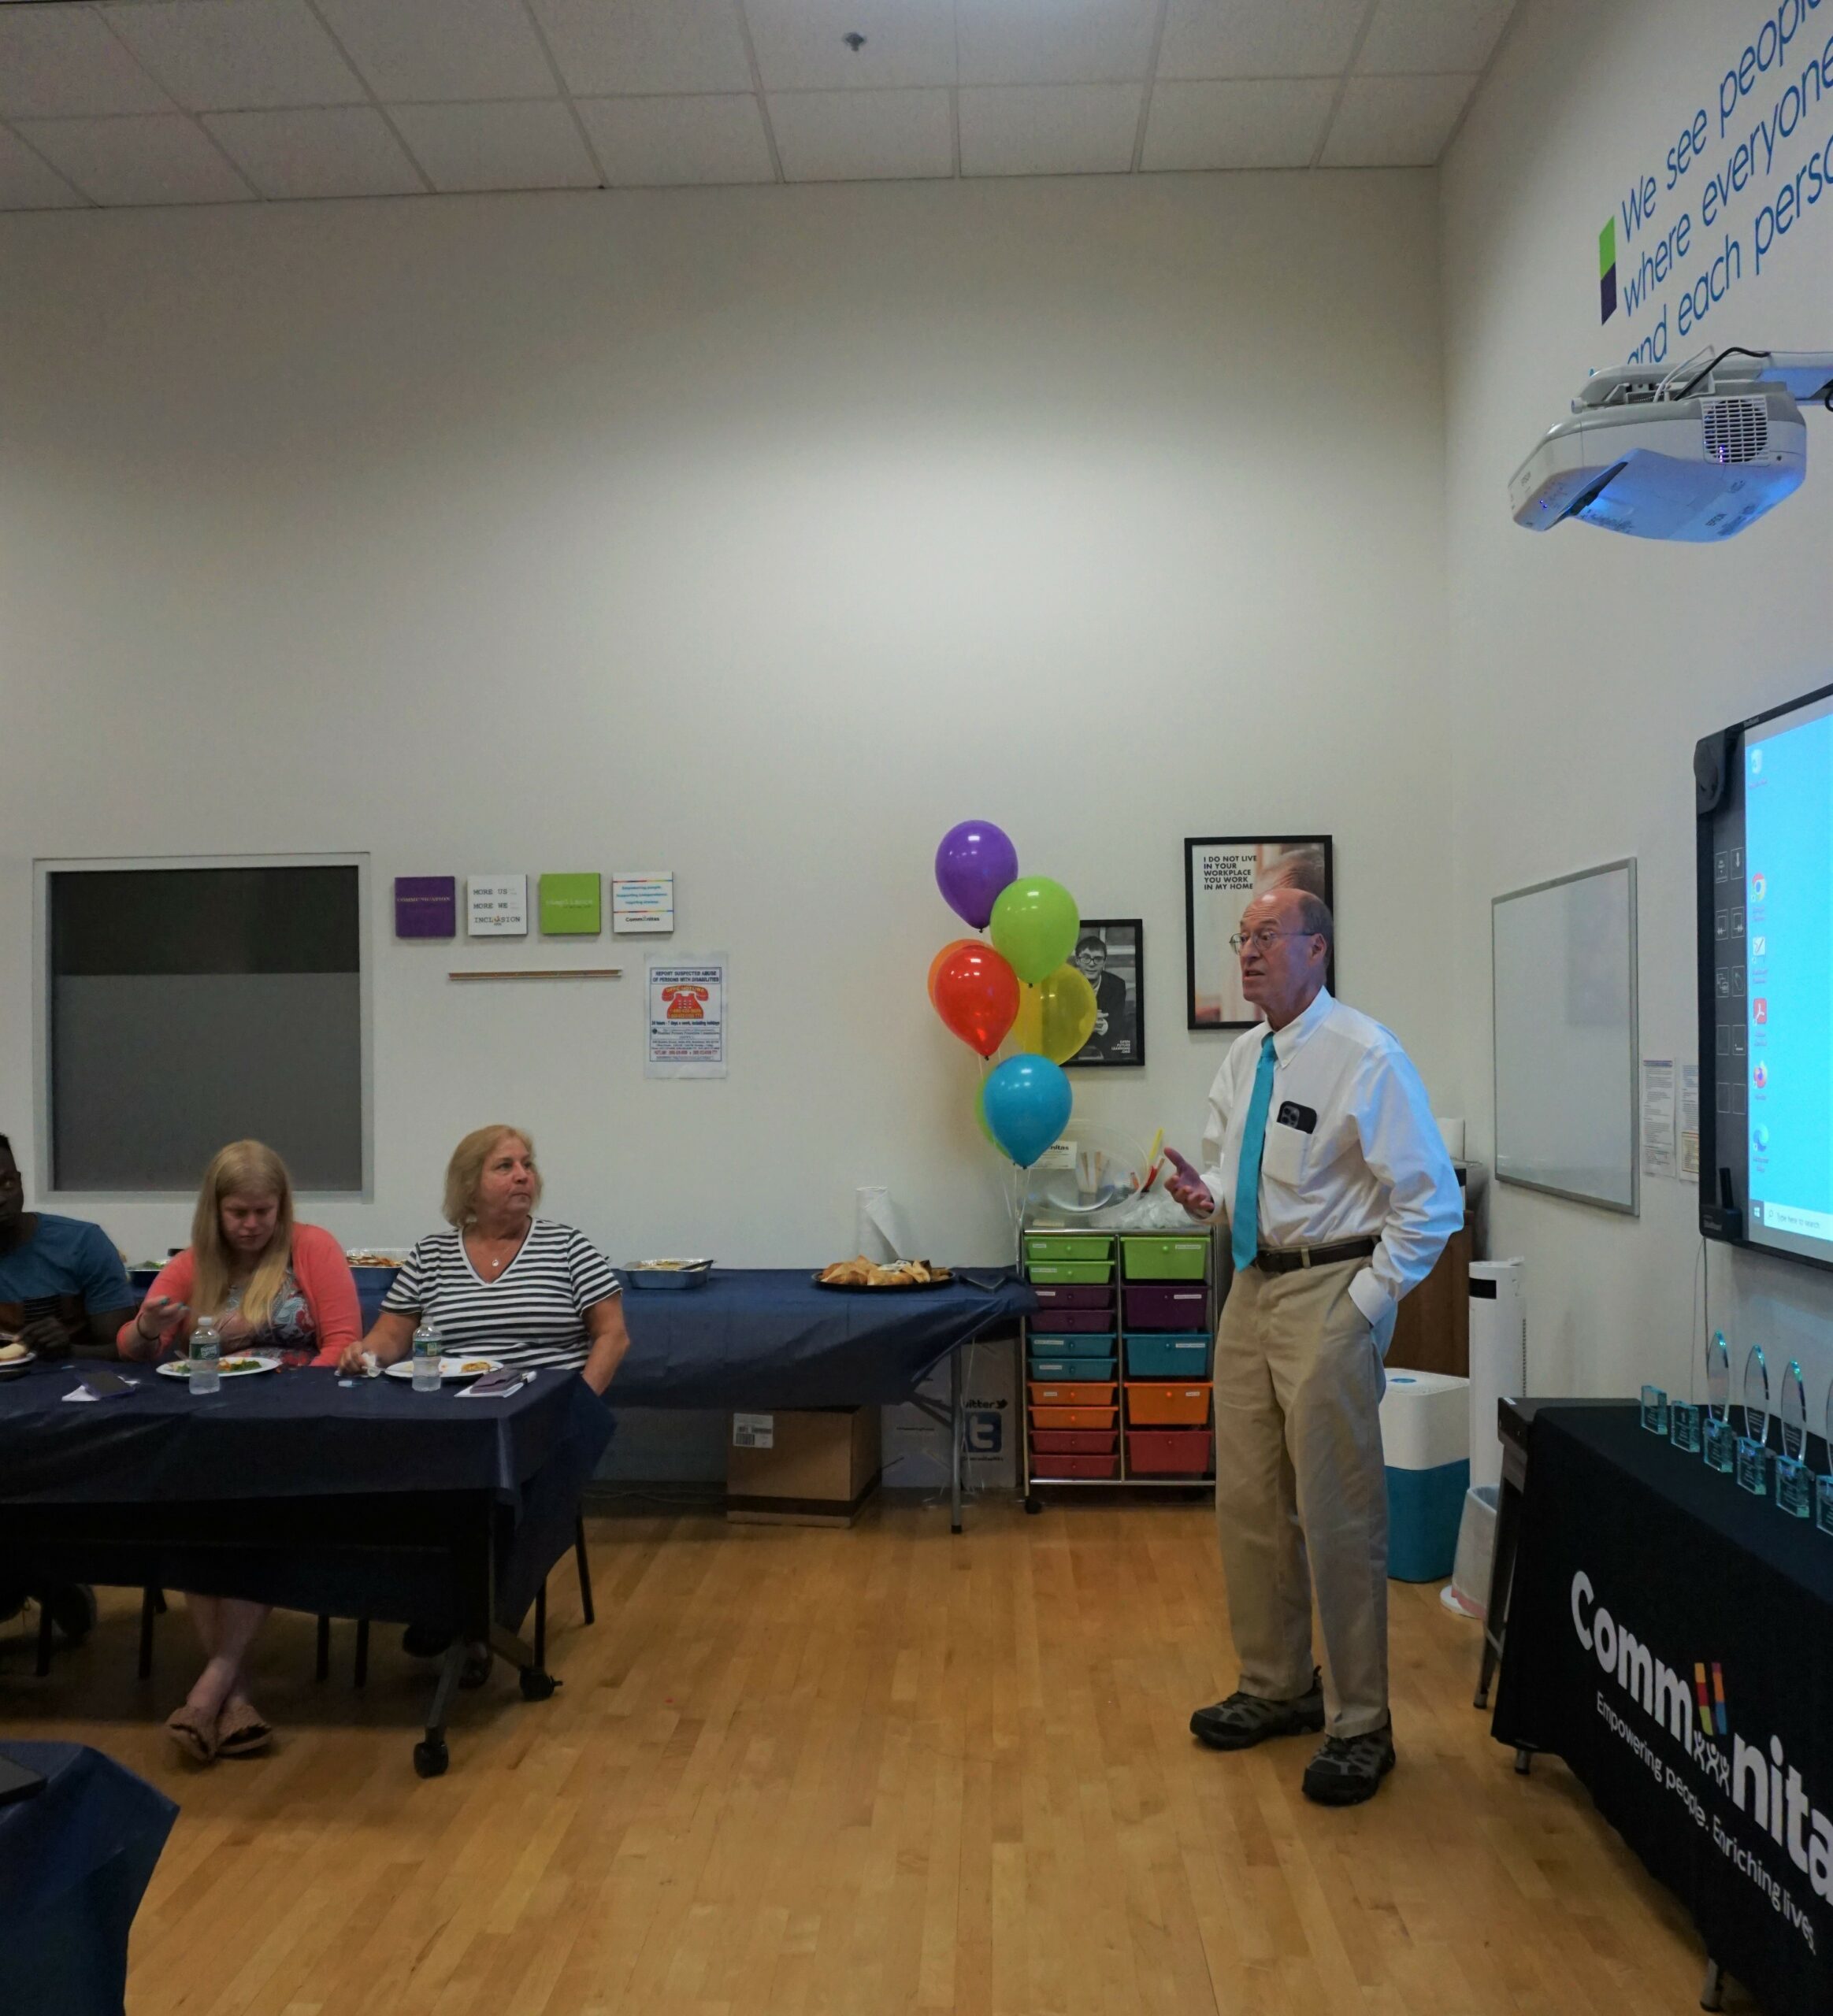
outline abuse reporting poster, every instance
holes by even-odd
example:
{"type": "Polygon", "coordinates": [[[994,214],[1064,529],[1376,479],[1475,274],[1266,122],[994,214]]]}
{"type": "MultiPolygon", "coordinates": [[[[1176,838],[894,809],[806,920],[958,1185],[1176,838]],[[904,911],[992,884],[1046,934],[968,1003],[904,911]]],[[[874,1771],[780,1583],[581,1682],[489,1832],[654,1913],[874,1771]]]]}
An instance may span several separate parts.
{"type": "Polygon", "coordinates": [[[647,962],[647,1036],[645,1076],[650,1078],[712,1078],[728,1076],[726,1040],[727,960],[722,954],[696,962],[651,959],[647,962]]]}

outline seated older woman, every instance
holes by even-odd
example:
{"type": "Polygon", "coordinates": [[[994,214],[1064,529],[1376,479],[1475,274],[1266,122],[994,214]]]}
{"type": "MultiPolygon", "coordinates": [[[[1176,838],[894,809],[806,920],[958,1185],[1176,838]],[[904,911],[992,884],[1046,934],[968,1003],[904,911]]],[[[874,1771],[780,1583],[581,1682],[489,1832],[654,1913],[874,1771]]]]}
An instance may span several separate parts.
{"type": "Polygon", "coordinates": [[[340,1369],[361,1370],[365,1350],[385,1366],[406,1356],[418,1321],[430,1318],[452,1352],[484,1351],[507,1366],[576,1368],[596,1393],[605,1392],[628,1347],[618,1280],[609,1264],[581,1232],[535,1214],[543,1190],[532,1142],[525,1132],[499,1124],[477,1129],[459,1142],[447,1167],[443,1213],[452,1229],[419,1240],[391,1286],[369,1336],[343,1351],[340,1369]]]}
{"type": "MultiPolygon", "coordinates": [[[[247,1140],[221,1150],[206,1171],[194,1217],[191,1246],[161,1270],[139,1310],[120,1331],[117,1343],[122,1358],[149,1360],[187,1342],[202,1315],[216,1317],[224,1345],[232,1350],[275,1351],[284,1362],[329,1364],[356,1340],[361,1310],[354,1279],[335,1237],[324,1228],[294,1221],[291,1183],[281,1158],[262,1143],[247,1140]]],[[[191,1594],[186,1599],[207,1660],[186,1701],[167,1721],[172,1739],[194,1762],[253,1755],[268,1747],[273,1732],[250,1699],[245,1662],[270,1606],[244,1599],[191,1594]]]]}

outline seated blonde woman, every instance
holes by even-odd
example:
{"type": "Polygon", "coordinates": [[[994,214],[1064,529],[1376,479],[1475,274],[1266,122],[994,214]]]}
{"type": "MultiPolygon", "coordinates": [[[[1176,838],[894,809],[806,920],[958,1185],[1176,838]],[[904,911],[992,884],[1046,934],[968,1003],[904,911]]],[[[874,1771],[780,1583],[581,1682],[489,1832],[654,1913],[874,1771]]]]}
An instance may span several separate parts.
{"type": "MultiPolygon", "coordinates": [[[[225,1347],[239,1351],[273,1350],[291,1364],[333,1363],[361,1332],[360,1307],[354,1278],[334,1236],[321,1228],[295,1221],[290,1177],[278,1154],[257,1141],[241,1141],[221,1150],[206,1172],[194,1217],[191,1246],[161,1269],[139,1311],[120,1332],[117,1346],[123,1358],[152,1359],[186,1343],[202,1314],[216,1317],[225,1347]]],[[[269,1747],[273,1731],[250,1700],[244,1663],[270,1606],[236,1599],[189,1594],[187,1606],[207,1661],[184,1704],[167,1719],[173,1740],[195,1762],[253,1755],[269,1747]]]]}
{"type": "Polygon", "coordinates": [[[628,1347],[618,1280],[605,1258],[579,1230],[536,1214],[543,1188],[531,1138],[520,1130],[498,1124],[468,1133],[455,1150],[447,1172],[443,1213],[451,1228],[419,1240],[391,1286],[368,1337],[344,1350],[340,1369],[359,1370],[365,1350],[385,1366],[406,1356],[417,1324],[430,1318],[451,1352],[487,1352],[506,1366],[577,1369],[596,1393],[604,1393],[628,1347]]]}

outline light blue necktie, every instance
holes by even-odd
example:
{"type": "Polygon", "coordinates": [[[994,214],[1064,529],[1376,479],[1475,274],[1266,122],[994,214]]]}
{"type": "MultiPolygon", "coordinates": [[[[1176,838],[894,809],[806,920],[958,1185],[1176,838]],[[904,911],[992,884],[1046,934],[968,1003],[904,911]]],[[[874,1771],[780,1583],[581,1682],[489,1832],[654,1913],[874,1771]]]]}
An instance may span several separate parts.
{"type": "Polygon", "coordinates": [[[1270,1032],[1263,1040],[1241,1143],[1232,1223],[1231,1252],[1235,1269],[1241,1272],[1253,1262],[1258,1247],[1258,1192],[1265,1133],[1276,1063],[1274,1035],[1270,1032]]]}

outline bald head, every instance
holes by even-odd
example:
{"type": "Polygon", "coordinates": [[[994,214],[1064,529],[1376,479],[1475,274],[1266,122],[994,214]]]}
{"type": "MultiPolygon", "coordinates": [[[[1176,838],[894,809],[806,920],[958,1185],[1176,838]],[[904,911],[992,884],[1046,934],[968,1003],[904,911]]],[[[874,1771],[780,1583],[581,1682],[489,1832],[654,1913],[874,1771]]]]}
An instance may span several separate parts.
{"type": "Polygon", "coordinates": [[[1315,895],[1288,885],[1266,890],[1250,901],[1241,914],[1238,947],[1243,995],[1276,1031],[1302,1014],[1324,986],[1334,943],[1334,921],[1327,905],[1315,895]]]}

